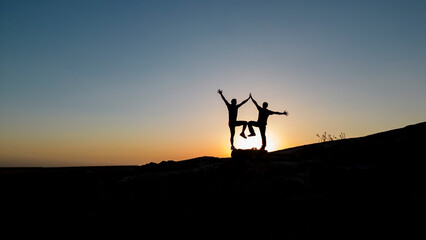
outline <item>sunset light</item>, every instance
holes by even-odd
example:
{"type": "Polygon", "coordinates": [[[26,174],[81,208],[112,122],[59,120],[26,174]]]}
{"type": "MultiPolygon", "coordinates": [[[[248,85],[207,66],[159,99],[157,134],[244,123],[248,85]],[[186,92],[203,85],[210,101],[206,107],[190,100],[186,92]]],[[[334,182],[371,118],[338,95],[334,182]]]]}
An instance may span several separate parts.
{"type": "MultiPolygon", "coordinates": [[[[401,239],[426,239],[426,180],[426,162],[422,158],[426,141],[426,0],[347,0],[341,1],[297,0],[0,0],[0,178],[2,209],[2,229],[29,235],[34,238],[51,234],[84,236],[93,231],[97,239],[116,235],[120,238],[193,239],[385,239],[397,236],[401,239]]],[[[3,236],[13,236],[4,231],[3,236]]]]}
{"type": "MultiPolygon", "coordinates": [[[[266,128],[267,143],[266,150],[271,151],[318,142],[316,134],[326,132],[337,135],[343,132],[348,137],[356,137],[399,127],[425,120],[426,80],[426,19],[424,1],[410,3],[349,1],[335,2],[311,1],[167,1],[78,1],[0,1],[0,166],[71,166],[94,165],[139,165],[166,160],[181,160],[205,156],[230,157],[231,148],[228,110],[217,90],[221,89],[228,102],[235,98],[238,105],[252,94],[259,105],[268,102],[268,109],[277,112],[290,111],[290,116],[269,115],[266,128]]],[[[241,126],[236,126],[235,147],[241,149],[262,148],[259,128],[255,127],[256,137],[245,139],[240,136],[241,126]]],[[[238,109],[237,121],[257,121],[259,112],[254,103],[250,100],[238,109]]]]}

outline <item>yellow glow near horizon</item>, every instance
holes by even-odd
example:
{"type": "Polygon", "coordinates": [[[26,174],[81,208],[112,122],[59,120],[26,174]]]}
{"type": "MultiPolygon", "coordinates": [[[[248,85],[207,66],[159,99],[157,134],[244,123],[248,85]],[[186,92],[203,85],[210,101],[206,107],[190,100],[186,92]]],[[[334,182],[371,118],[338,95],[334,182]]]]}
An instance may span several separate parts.
{"type": "MultiPolygon", "coordinates": [[[[247,137],[247,139],[245,139],[240,136],[235,136],[234,140],[234,144],[237,149],[251,149],[253,148],[260,149],[262,145],[261,137],[259,132],[256,132],[256,136],[252,137],[247,137]]],[[[280,144],[278,139],[277,138],[276,139],[274,134],[267,131],[266,135],[267,143],[266,150],[269,151],[274,151],[278,150],[280,144]]]]}

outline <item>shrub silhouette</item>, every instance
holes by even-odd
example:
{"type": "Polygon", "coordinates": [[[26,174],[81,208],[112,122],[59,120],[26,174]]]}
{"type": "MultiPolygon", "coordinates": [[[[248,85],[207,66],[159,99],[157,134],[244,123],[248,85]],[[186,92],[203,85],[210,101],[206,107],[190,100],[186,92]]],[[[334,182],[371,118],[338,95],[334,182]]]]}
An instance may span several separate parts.
{"type": "Polygon", "coordinates": [[[334,134],[333,136],[330,134],[326,135],[328,134],[325,132],[321,135],[317,134],[316,136],[319,138],[319,142],[323,142],[330,141],[346,139],[346,136],[344,132],[340,133],[339,137],[336,137],[334,134]]]}

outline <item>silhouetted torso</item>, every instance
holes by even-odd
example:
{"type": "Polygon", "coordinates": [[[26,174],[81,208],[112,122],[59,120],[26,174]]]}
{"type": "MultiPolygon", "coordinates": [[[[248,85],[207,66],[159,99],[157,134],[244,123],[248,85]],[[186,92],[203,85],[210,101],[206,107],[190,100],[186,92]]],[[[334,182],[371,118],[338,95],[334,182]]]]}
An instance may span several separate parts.
{"type": "Polygon", "coordinates": [[[273,113],[270,110],[259,107],[258,109],[259,111],[258,119],[257,122],[261,125],[267,125],[267,121],[268,117],[273,113]]]}
{"type": "Polygon", "coordinates": [[[236,105],[228,104],[227,105],[227,106],[229,114],[229,124],[234,124],[236,122],[238,113],[238,107],[236,105]]]}

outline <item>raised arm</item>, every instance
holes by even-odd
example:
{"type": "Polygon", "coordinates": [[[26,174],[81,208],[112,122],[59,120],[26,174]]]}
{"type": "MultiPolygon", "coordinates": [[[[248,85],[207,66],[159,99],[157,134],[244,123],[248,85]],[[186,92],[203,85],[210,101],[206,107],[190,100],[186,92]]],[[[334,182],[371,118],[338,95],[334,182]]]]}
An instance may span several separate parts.
{"type": "Polygon", "coordinates": [[[251,92],[249,98],[251,98],[251,99],[258,109],[261,108],[253,98],[251,94],[251,92]]]}
{"type": "Polygon", "coordinates": [[[222,92],[224,92],[220,89],[219,88],[218,92],[221,96],[221,97],[225,103],[227,105],[231,105],[229,103],[223,95],[222,92]]]}
{"type": "Polygon", "coordinates": [[[250,98],[249,96],[248,98],[236,106],[239,108],[240,107],[247,102],[250,98]]]}

